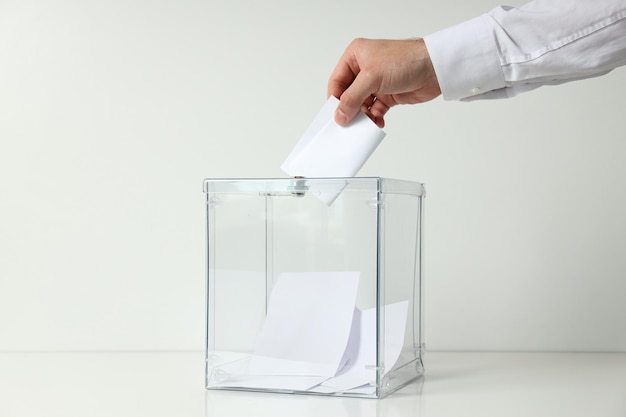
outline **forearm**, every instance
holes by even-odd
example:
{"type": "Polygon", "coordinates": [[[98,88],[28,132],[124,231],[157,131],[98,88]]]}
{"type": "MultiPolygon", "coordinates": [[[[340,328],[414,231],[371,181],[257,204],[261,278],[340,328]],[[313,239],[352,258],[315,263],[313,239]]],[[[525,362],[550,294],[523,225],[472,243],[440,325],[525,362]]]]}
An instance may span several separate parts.
{"type": "Polygon", "coordinates": [[[602,74],[626,63],[626,0],[536,0],[519,8],[499,7],[486,14],[425,37],[426,42],[444,98],[450,100],[509,97],[548,84],[555,84],[602,74]]]}

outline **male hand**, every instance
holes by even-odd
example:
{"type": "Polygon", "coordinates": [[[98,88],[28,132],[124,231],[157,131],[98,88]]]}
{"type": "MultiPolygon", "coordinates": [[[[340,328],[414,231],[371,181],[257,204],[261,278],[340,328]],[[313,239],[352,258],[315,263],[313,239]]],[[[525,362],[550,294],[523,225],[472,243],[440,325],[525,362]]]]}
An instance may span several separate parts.
{"type": "Polygon", "coordinates": [[[415,104],[431,100],[442,94],[425,44],[422,39],[400,40],[376,40],[359,38],[352,41],[342,56],[329,79],[327,94],[340,98],[340,102],[335,113],[335,120],[339,125],[346,126],[362,109],[380,128],[384,127],[384,116],[391,107],[400,104],[415,104]]]}

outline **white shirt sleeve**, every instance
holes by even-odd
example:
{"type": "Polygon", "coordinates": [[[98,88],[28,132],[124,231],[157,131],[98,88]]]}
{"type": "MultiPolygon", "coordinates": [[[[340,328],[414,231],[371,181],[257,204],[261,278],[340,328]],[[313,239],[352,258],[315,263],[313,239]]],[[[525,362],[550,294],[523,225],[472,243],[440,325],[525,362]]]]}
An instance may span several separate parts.
{"type": "Polygon", "coordinates": [[[626,0],[536,0],[518,8],[501,6],[483,15],[424,37],[425,42],[435,69],[444,99],[449,100],[467,100],[487,98],[508,98],[544,85],[555,84],[602,75],[619,66],[626,64],[626,0]]]}

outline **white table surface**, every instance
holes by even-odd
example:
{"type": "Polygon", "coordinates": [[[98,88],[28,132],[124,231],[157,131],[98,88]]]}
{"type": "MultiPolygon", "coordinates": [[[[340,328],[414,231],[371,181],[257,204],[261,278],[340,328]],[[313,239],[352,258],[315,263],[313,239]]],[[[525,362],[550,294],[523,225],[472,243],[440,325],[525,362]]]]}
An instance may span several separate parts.
{"type": "Polygon", "coordinates": [[[0,353],[0,417],[31,416],[151,416],[193,416],[318,417],[460,416],[537,417],[545,416],[626,417],[626,353],[452,353],[430,352],[425,356],[426,373],[425,377],[382,400],[322,397],[299,395],[214,391],[206,391],[203,386],[203,352],[179,352],[151,353],[137,352],[133,353],[0,353]]]}

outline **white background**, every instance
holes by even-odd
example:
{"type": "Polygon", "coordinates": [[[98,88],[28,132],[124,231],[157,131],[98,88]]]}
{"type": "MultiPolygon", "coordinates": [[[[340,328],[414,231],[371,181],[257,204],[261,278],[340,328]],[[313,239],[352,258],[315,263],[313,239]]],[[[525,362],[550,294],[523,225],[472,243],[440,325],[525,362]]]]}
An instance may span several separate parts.
{"type": "MultiPolygon", "coordinates": [[[[201,185],[204,177],[281,177],[279,165],[325,100],[327,78],[348,42],[358,36],[398,38],[422,36],[498,6],[495,0],[387,1],[296,1],[0,0],[0,351],[31,350],[199,350],[203,348],[204,298],[204,196],[201,185]]],[[[604,77],[535,91],[511,100],[468,103],[445,102],[440,98],[428,104],[393,109],[387,119],[387,137],[360,174],[420,181],[427,183],[426,239],[427,346],[434,350],[511,350],[626,351],[626,150],[623,97],[626,87],[626,69],[621,68],[604,77]]]]}

